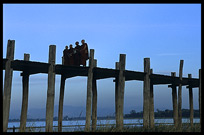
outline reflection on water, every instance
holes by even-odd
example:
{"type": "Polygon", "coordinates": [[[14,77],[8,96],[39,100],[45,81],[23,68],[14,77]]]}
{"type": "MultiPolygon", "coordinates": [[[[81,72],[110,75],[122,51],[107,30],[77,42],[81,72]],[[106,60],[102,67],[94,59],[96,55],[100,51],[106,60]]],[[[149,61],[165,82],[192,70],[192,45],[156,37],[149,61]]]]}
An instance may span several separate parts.
{"type": "MultiPolygon", "coordinates": [[[[66,132],[79,131],[84,131],[85,125],[85,120],[71,120],[67,121],[63,121],[62,124],[63,126],[62,131],[66,132]]],[[[45,121],[38,121],[34,122],[27,122],[26,125],[27,128],[26,129],[27,132],[45,132],[45,121]],[[33,127],[35,128],[30,128],[33,127]]],[[[142,126],[143,122],[143,119],[124,119],[124,126],[142,126]]],[[[97,128],[101,127],[102,126],[108,127],[111,126],[115,126],[116,122],[115,120],[97,120],[97,128]]],[[[20,122],[9,122],[8,125],[8,132],[13,132],[13,127],[16,127],[15,132],[19,132],[20,122]]],[[[155,119],[155,124],[173,124],[173,119],[155,119]]],[[[53,121],[53,131],[56,132],[58,131],[58,121],[53,121]]],[[[182,121],[182,123],[190,123],[190,120],[186,118],[183,118],[182,121]]],[[[200,119],[198,118],[194,118],[194,123],[199,123],[200,121],[200,119]]]]}

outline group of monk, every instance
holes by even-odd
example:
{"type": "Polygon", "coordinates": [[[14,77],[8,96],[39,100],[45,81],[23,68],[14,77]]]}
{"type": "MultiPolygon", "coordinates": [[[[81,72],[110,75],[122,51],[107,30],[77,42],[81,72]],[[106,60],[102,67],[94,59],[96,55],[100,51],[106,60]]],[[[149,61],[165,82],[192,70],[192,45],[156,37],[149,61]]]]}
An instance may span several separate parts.
{"type": "Polygon", "coordinates": [[[83,67],[86,67],[86,60],[88,60],[88,47],[87,42],[86,44],[84,38],[82,41],[81,39],[82,46],[81,44],[80,46],[78,41],[76,42],[75,43],[75,44],[76,45],[74,49],[72,44],[69,45],[69,50],[67,45],[66,47],[65,45],[65,48],[63,52],[64,64],[64,65],[73,66],[78,66],[83,65],[83,67]]]}

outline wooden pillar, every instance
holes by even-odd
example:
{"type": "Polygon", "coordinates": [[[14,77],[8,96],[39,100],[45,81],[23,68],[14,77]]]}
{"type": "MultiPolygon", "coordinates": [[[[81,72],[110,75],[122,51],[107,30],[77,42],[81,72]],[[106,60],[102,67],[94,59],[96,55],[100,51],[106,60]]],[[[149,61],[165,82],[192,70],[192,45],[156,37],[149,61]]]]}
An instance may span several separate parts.
{"type": "MultiPolygon", "coordinates": [[[[92,100],[92,131],[96,131],[97,121],[97,85],[95,77],[93,76],[92,92],[93,93],[92,100]]],[[[97,60],[94,60],[94,62],[93,67],[97,67],[97,60]]]]}
{"type": "MultiPolygon", "coordinates": [[[[118,110],[119,106],[118,100],[119,102],[118,97],[119,99],[118,94],[118,75],[115,79],[115,114],[116,124],[116,128],[119,128],[119,108],[118,110]]],[[[116,70],[119,70],[119,62],[116,62],[115,66],[116,70]]]]}
{"type": "Polygon", "coordinates": [[[49,48],[49,63],[50,65],[48,69],[48,85],[47,94],[46,111],[46,132],[52,132],[53,130],[53,122],[54,108],[54,104],[55,88],[55,73],[54,69],[56,56],[56,45],[50,45],[49,48]]]}
{"type": "Polygon", "coordinates": [[[202,124],[202,110],[201,106],[202,108],[201,102],[202,104],[201,100],[202,102],[201,98],[201,94],[202,96],[201,92],[202,88],[201,90],[202,83],[201,78],[202,78],[201,76],[201,72],[202,72],[200,68],[199,71],[199,105],[200,119],[200,128],[202,124]]]}
{"type": "MultiPolygon", "coordinates": [[[[192,128],[193,126],[193,114],[194,116],[193,107],[193,95],[192,88],[189,84],[189,101],[190,115],[190,124],[192,128]]],[[[192,78],[192,75],[190,74],[188,74],[188,78],[192,78]]]]}
{"type": "Polygon", "coordinates": [[[120,54],[119,66],[119,70],[118,85],[118,102],[119,118],[119,124],[118,128],[121,132],[123,129],[123,119],[124,103],[124,96],[125,80],[124,72],[125,70],[125,63],[126,55],[124,54],[120,54]]]}
{"type": "MultiPolygon", "coordinates": [[[[149,104],[150,116],[150,122],[149,120],[150,124],[150,128],[154,128],[154,97],[153,84],[150,79],[150,102],[149,100],[150,104],[149,102],[150,106],[149,104]]],[[[153,69],[150,69],[150,74],[153,74],[153,69]]]]}
{"type": "Polygon", "coordinates": [[[93,72],[94,56],[94,50],[92,49],[90,49],[89,65],[88,75],[87,84],[87,92],[86,107],[86,118],[85,131],[88,131],[86,132],[90,131],[90,127],[91,115],[91,105],[92,101],[91,103],[92,97],[92,90],[93,76],[93,72]]]}
{"type": "Polygon", "coordinates": [[[58,132],[62,132],[62,126],[63,112],[63,106],[64,96],[64,92],[66,77],[65,79],[64,75],[61,75],[60,91],[59,105],[58,116],[58,132]]]}
{"type": "MultiPolygon", "coordinates": [[[[22,98],[23,96],[22,103],[21,113],[20,126],[20,132],[25,132],[26,126],[27,115],[28,105],[28,100],[29,84],[29,74],[24,71],[22,76],[23,90],[23,94],[22,98]]],[[[24,61],[29,61],[30,57],[30,55],[28,54],[24,54],[24,61]]]]}
{"type": "MultiPolygon", "coordinates": [[[[173,115],[174,125],[176,129],[178,125],[178,111],[177,96],[177,92],[176,85],[172,84],[171,88],[172,86],[172,96],[173,110],[173,115]]],[[[171,76],[174,77],[176,77],[176,72],[171,72],[171,76]]]]}
{"type": "Polygon", "coordinates": [[[144,81],[143,85],[144,83],[143,92],[143,127],[145,128],[149,128],[149,109],[150,93],[150,77],[149,79],[150,71],[150,58],[144,58],[144,73],[146,73],[146,75],[144,77],[144,81]]]}
{"type": "MultiPolygon", "coordinates": [[[[182,85],[180,82],[178,92],[178,128],[182,128],[182,85]]],[[[183,67],[183,65],[184,61],[182,60],[180,60],[179,76],[180,81],[182,81],[183,67]]]]}
{"type": "Polygon", "coordinates": [[[14,58],[14,52],[15,44],[15,40],[8,40],[7,47],[7,51],[6,58],[7,60],[5,64],[5,72],[4,85],[3,102],[3,132],[7,132],[8,124],[9,115],[10,109],[11,91],[12,81],[13,72],[13,69],[11,67],[11,62],[14,58]]]}

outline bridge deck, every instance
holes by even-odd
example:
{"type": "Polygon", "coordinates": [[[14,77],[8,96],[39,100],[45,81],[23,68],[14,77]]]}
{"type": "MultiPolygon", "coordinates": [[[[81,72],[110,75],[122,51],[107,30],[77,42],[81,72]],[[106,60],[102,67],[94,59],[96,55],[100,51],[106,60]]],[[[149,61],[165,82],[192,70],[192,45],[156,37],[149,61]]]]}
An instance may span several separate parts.
{"type": "MultiPolygon", "coordinates": [[[[17,60],[13,60],[11,63],[11,67],[16,71],[23,71],[24,73],[31,74],[44,73],[48,73],[48,68],[51,64],[47,63],[31,61],[17,60]]],[[[166,75],[156,74],[151,74],[150,77],[151,81],[154,85],[165,84],[173,84],[178,86],[180,84],[185,85],[189,85],[192,87],[199,87],[199,79],[195,78],[187,78],[183,77],[181,82],[178,77],[174,77],[166,75]]],[[[63,75],[67,78],[77,76],[88,76],[88,71],[89,67],[69,66],[62,65],[60,64],[56,64],[55,67],[55,73],[59,75],[63,75]]],[[[120,70],[104,68],[97,67],[93,68],[94,78],[98,79],[113,78],[117,77],[119,73],[119,71],[120,70]]],[[[143,81],[146,73],[142,72],[125,70],[124,73],[126,82],[127,81],[134,80],[143,81]]],[[[5,68],[5,64],[7,61],[7,59],[3,59],[3,71],[5,68]]]]}

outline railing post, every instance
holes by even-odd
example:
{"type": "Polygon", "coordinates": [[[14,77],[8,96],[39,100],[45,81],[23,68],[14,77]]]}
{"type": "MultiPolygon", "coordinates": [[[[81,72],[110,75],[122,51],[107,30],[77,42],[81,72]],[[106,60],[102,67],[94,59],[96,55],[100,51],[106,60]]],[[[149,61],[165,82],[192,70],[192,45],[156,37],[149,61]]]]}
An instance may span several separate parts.
{"type": "MultiPolygon", "coordinates": [[[[26,126],[27,115],[28,105],[28,100],[29,84],[29,74],[27,73],[25,72],[27,71],[23,71],[22,79],[23,85],[23,94],[22,98],[23,96],[22,103],[21,113],[20,128],[20,132],[25,132],[26,126]]],[[[24,61],[29,61],[30,57],[30,55],[28,54],[24,54],[24,61]]]]}
{"type": "Polygon", "coordinates": [[[55,69],[54,65],[55,67],[56,51],[56,45],[50,45],[49,48],[49,63],[50,65],[48,69],[48,85],[47,94],[46,111],[46,132],[52,132],[53,130],[53,122],[54,108],[54,104],[55,88],[55,69]]]}
{"type": "Polygon", "coordinates": [[[3,132],[7,132],[9,116],[10,109],[11,93],[12,79],[13,73],[13,69],[11,67],[11,61],[14,60],[14,52],[15,44],[15,40],[8,40],[7,47],[7,52],[6,56],[7,62],[5,64],[5,72],[4,85],[3,102],[3,132]]]}

